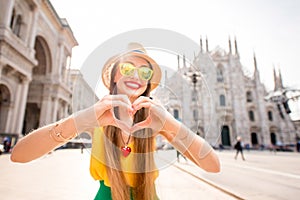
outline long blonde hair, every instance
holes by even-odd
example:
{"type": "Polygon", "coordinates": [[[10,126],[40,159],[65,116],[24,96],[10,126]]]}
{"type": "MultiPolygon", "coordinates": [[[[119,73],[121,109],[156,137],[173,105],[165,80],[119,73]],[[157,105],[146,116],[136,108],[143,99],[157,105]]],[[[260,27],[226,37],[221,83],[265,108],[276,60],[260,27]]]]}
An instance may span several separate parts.
{"type": "MultiPolygon", "coordinates": [[[[122,134],[120,129],[114,126],[105,126],[104,129],[104,133],[107,139],[104,145],[108,145],[107,147],[112,144],[117,148],[106,148],[105,151],[106,166],[107,172],[111,185],[111,192],[113,200],[130,200],[132,195],[134,199],[143,200],[152,200],[156,199],[156,195],[154,181],[154,172],[150,169],[153,169],[154,163],[153,152],[155,148],[154,138],[151,129],[143,129],[138,131],[132,135],[133,143],[135,152],[133,152],[143,156],[138,156],[134,157],[134,163],[131,164],[139,169],[134,173],[134,182],[136,187],[130,189],[127,183],[123,172],[121,167],[120,154],[120,148],[118,148],[122,145],[122,134]],[[136,134],[139,137],[135,137],[136,134]]],[[[118,68],[118,63],[116,63],[112,70],[111,74],[110,89],[110,94],[117,94],[116,84],[113,79],[115,75],[118,68]]],[[[147,115],[147,109],[143,108],[136,112],[134,119],[134,123],[137,123],[146,119],[147,115]]],[[[150,84],[148,84],[147,88],[141,96],[149,96],[150,92],[150,84]]],[[[115,116],[118,117],[118,110],[116,107],[115,112],[115,116]]]]}

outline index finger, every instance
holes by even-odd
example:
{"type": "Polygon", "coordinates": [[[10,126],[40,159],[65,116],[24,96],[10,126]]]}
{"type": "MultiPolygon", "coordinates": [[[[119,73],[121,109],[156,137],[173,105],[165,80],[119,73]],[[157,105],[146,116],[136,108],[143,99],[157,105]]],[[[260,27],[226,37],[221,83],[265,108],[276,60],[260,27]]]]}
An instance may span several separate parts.
{"type": "Polygon", "coordinates": [[[129,105],[131,105],[131,103],[127,95],[119,94],[114,94],[112,95],[107,95],[103,97],[103,99],[108,100],[113,100],[111,101],[115,100],[118,100],[123,102],[129,105]]]}
{"type": "Polygon", "coordinates": [[[152,98],[151,100],[150,97],[142,96],[138,97],[132,104],[133,108],[137,107],[139,104],[149,102],[153,102],[152,98]]]}

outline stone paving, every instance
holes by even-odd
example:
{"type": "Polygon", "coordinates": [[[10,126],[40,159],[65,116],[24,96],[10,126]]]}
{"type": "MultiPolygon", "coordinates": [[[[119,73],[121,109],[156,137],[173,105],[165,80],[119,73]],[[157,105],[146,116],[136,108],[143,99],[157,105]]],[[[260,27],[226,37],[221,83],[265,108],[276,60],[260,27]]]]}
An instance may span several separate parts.
{"type": "MultiPolygon", "coordinates": [[[[93,180],[89,173],[89,157],[90,155],[88,150],[84,150],[82,155],[79,148],[71,150],[58,150],[35,161],[24,164],[12,163],[9,159],[9,155],[0,155],[0,188],[1,200],[54,200],[89,200],[93,199],[99,186],[98,182],[93,180]]],[[[171,165],[160,170],[160,175],[157,181],[157,191],[161,200],[176,200],[221,199],[234,199],[234,198],[188,174],[171,165]]]]}

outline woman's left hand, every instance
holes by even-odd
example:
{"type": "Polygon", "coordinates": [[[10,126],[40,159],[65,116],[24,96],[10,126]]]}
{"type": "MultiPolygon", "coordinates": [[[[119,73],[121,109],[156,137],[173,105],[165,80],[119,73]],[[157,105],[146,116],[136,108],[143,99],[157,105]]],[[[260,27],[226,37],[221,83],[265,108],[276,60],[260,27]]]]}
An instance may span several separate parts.
{"type": "Polygon", "coordinates": [[[132,106],[135,111],[137,111],[141,109],[141,108],[145,108],[149,110],[149,113],[147,118],[143,121],[136,124],[132,127],[131,131],[134,132],[140,129],[147,128],[151,128],[154,132],[158,132],[164,129],[169,120],[173,118],[171,115],[164,107],[161,103],[151,98],[143,96],[141,96],[133,102],[132,106]]]}

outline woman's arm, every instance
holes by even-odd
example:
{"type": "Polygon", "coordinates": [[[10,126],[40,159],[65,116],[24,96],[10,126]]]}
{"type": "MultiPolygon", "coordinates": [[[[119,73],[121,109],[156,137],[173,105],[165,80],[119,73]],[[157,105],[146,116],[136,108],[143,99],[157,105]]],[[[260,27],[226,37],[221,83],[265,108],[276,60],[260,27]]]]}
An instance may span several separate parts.
{"type": "Polygon", "coordinates": [[[61,146],[68,141],[67,138],[70,139],[74,137],[77,133],[73,118],[69,117],[56,123],[45,126],[33,131],[20,140],[14,147],[11,154],[11,160],[14,162],[19,162],[23,163],[31,161],[40,157],[46,154],[57,147],[61,146]],[[61,134],[61,136],[57,136],[57,132],[61,134]]]}
{"type": "Polygon", "coordinates": [[[200,167],[209,172],[220,172],[220,165],[218,157],[215,152],[209,144],[202,138],[194,133],[188,128],[183,124],[177,120],[161,105],[159,101],[153,100],[147,97],[140,97],[133,103],[133,107],[136,111],[143,107],[149,109],[149,114],[145,121],[135,124],[132,130],[133,132],[139,129],[144,128],[150,128],[164,136],[173,146],[200,167]]]}
{"type": "Polygon", "coordinates": [[[212,147],[202,138],[194,133],[183,124],[178,121],[171,116],[168,116],[164,126],[159,133],[162,135],[178,150],[188,158],[196,164],[203,169],[208,172],[213,172],[215,173],[220,171],[220,164],[219,159],[212,147]]]}
{"type": "Polygon", "coordinates": [[[95,127],[110,125],[117,126],[121,128],[125,131],[129,131],[130,127],[121,121],[116,119],[112,113],[112,108],[118,106],[128,110],[130,114],[133,110],[131,107],[130,101],[126,95],[107,95],[100,100],[92,106],[86,109],[80,111],[67,118],[46,126],[33,131],[20,140],[14,147],[12,151],[11,158],[12,162],[22,162],[22,163],[31,161],[40,157],[59,146],[60,146],[67,142],[74,137],[79,133],[86,132],[87,130],[91,130],[95,127]]]}

